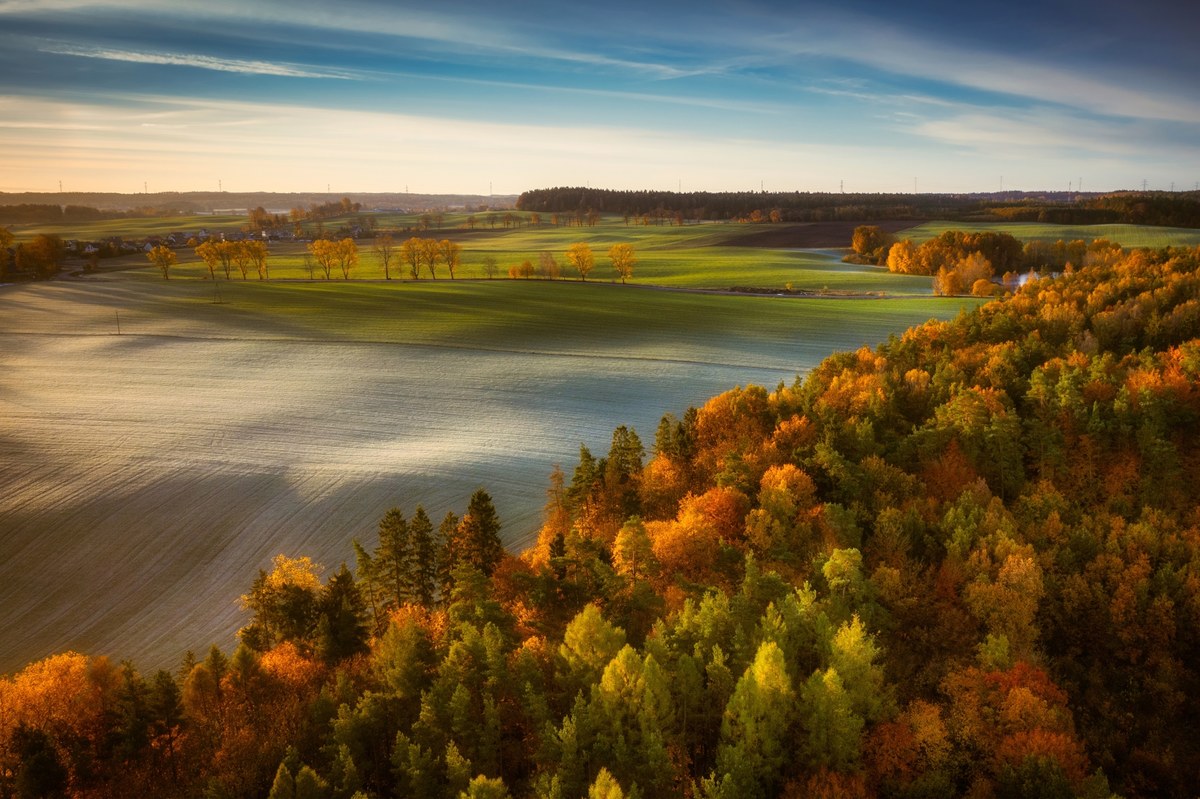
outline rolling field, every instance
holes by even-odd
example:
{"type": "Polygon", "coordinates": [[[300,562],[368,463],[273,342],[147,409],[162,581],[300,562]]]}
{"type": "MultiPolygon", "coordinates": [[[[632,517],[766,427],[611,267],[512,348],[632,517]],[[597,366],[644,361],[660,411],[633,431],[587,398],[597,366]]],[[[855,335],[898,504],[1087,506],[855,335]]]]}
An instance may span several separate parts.
{"type": "MultiPolygon", "coordinates": [[[[575,281],[579,278],[564,254],[574,242],[586,242],[594,249],[595,267],[587,282],[613,282],[617,279],[606,254],[614,243],[633,243],[638,259],[631,282],[681,288],[727,289],[731,288],[782,289],[790,285],[794,291],[840,294],[932,295],[932,282],[928,277],[891,275],[884,268],[842,263],[843,249],[770,249],[728,245],[729,238],[772,227],[717,223],[676,227],[626,225],[619,219],[607,218],[594,227],[527,226],[513,229],[452,227],[453,218],[443,228],[423,232],[394,234],[397,244],[409,235],[428,238],[456,240],[462,247],[461,266],[455,276],[460,279],[485,279],[484,257],[495,257],[499,279],[508,279],[508,268],[528,260],[537,268],[541,253],[550,251],[562,269],[563,280],[575,281]]],[[[306,244],[299,242],[272,242],[269,264],[271,280],[324,279],[319,266],[306,259],[306,244]]],[[[359,240],[359,262],[351,272],[351,280],[382,280],[386,275],[370,238],[359,240]]],[[[175,250],[180,263],[171,270],[172,278],[206,279],[209,271],[189,247],[175,250]]],[[[101,261],[102,268],[127,267],[155,275],[144,254],[101,261]]],[[[393,280],[407,279],[410,272],[397,253],[390,268],[393,280]]],[[[196,230],[200,217],[183,220],[177,229],[196,230]]],[[[438,277],[444,281],[450,277],[443,264],[438,266],[438,277]]],[[[335,267],[330,279],[340,280],[344,277],[335,267]]],[[[231,279],[243,280],[235,267],[231,279]]],[[[396,223],[413,223],[413,219],[396,219],[396,223]]],[[[422,272],[421,280],[429,280],[428,272],[422,272]]]]}
{"type": "Polygon", "coordinates": [[[1180,246],[1189,247],[1200,246],[1200,230],[1185,228],[1174,228],[1124,224],[1086,225],[1071,226],[1039,223],[1007,222],[990,223],[937,221],[924,224],[896,233],[898,239],[911,238],[916,244],[932,238],[947,230],[964,230],[1005,232],[1023,241],[1036,240],[1053,242],[1061,239],[1065,241],[1078,240],[1089,241],[1099,238],[1105,238],[1118,243],[1127,248],[1180,246]]]}
{"type": "Polygon", "coordinates": [[[523,548],[536,532],[549,471],[556,462],[571,470],[581,442],[603,453],[616,424],[634,424],[649,446],[657,420],[738,384],[788,382],[832,351],[876,342],[928,318],[953,316],[967,300],[828,300],[719,296],[597,284],[508,281],[389,283],[221,283],[218,304],[211,281],[152,278],[138,269],[89,279],[0,287],[0,527],[0,673],[66,647],[133,658],[141,668],[171,666],[187,648],[229,643],[243,616],[236,602],[259,568],[278,552],[310,555],[332,569],[349,556],[352,537],[372,543],[376,521],[388,507],[424,505],[435,520],[449,510],[461,512],[472,490],[483,485],[496,499],[508,547],[523,548]]]}

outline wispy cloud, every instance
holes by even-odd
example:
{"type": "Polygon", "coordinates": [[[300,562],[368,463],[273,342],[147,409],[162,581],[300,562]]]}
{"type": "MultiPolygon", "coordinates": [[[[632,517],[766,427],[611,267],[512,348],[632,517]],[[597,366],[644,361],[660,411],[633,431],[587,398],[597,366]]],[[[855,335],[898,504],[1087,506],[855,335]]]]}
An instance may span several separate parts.
{"type": "Polygon", "coordinates": [[[755,39],[754,43],[764,50],[773,52],[783,61],[807,57],[828,57],[856,63],[887,73],[1018,98],[1027,102],[1051,103],[1095,114],[1129,118],[1144,118],[1200,124],[1200,100],[1194,92],[1184,93],[1163,86],[1151,75],[1142,73],[1136,64],[1122,63],[1120,74],[1107,74],[1081,63],[1061,64],[1044,57],[1014,55],[984,46],[968,47],[880,20],[846,19],[830,16],[804,28],[755,39]]]}
{"type": "Polygon", "coordinates": [[[253,60],[229,59],[197,54],[174,54],[67,45],[55,45],[42,48],[40,51],[55,54],[132,63],[189,67],[224,72],[297,78],[351,80],[357,77],[349,71],[321,69],[292,64],[253,60]]]}
{"type": "Polygon", "coordinates": [[[1151,139],[1159,142],[1157,149],[1160,157],[1182,163],[1200,158],[1200,145],[1190,142],[1171,141],[1153,123],[1086,119],[1076,115],[1043,108],[998,113],[989,109],[964,107],[960,112],[941,119],[910,119],[900,125],[915,135],[941,143],[994,156],[1006,155],[1016,158],[1032,154],[1043,156],[1133,158],[1144,153],[1144,142],[1151,139]]]}

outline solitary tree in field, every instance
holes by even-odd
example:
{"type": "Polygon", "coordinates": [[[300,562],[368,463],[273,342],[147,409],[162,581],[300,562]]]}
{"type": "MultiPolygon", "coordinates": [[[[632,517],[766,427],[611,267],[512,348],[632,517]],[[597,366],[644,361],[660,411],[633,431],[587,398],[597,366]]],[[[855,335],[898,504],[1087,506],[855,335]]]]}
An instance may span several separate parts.
{"type": "Polygon", "coordinates": [[[158,245],[151,250],[147,255],[149,261],[159,268],[162,272],[164,279],[169,279],[169,268],[177,263],[177,259],[173,250],[163,245],[158,245]]]}
{"type": "Polygon", "coordinates": [[[385,279],[390,280],[390,264],[395,254],[395,243],[391,233],[385,233],[376,237],[374,241],[373,250],[377,254],[385,272],[385,279]]]}
{"type": "Polygon", "coordinates": [[[449,240],[442,240],[438,245],[438,251],[450,274],[452,281],[455,277],[455,272],[461,261],[461,245],[449,240]]]}
{"type": "Polygon", "coordinates": [[[422,262],[421,247],[422,239],[415,237],[411,237],[402,243],[401,248],[401,257],[404,262],[408,264],[411,279],[416,280],[420,278],[420,267],[422,262]]]}
{"type": "Polygon", "coordinates": [[[354,240],[350,238],[345,238],[336,243],[336,256],[337,262],[343,274],[344,279],[348,280],[350,271],[358,262],[358,249],[354,240]]]}
{"type": "Polygon", "coordinates": [[[618,243],[611,247],[608,254],[613,267],[620,277],[623,284],[632,276],[633,268],[637,261],[633,245],[628,243],[618,243]]]}
{"type": "Polygon", "coordinates": [[[594,255],[589,245],[584,242],[578,242],[573,244],[567,249],[566,256],[568,260],[575,268],[579,272],[581,280],[586,281],[586,277],[594,267],[594,255]]]}

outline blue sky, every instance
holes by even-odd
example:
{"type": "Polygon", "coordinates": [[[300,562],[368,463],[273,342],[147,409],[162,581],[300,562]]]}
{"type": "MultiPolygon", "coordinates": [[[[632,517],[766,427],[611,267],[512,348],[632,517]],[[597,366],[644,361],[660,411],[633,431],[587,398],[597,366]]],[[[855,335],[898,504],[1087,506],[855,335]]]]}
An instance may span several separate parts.
{"type": "Polygon", "coordinates": [[[1200,10],[1185,2],[899,3],[665,2],[432,2],[221,0],[0,0],[0,191],[132,191],[242,190],[509,193],[559,184],[648,189],[900,192],[1038,190],[1150,188],[1193,189],[1200,177],[1200,55],[1192,39],[1200,28],[1200,10]]]}

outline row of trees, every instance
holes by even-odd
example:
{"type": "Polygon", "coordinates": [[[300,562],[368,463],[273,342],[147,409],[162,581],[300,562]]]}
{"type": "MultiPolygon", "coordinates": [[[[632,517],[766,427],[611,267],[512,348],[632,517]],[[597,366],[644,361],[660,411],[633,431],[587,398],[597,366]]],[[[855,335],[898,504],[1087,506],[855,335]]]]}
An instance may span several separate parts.
{"type": "Polygon", "coordinates": [[[335,268],[342,273],[343,279],[348,280],[352,269],[357,265],[359,256],[357,244],[352,238],[344,238],[338,241],[326,239],[318,239],[311,242],[307,245],[308,253],[320,268],[326,280],[330,279],[335,268]]]}
{"type": "MultiPolygon", "coordinates": [[[[195,247],[194,252],[204,263],[209,271],[210,279],[217,279],[218,268],[222,271],[226,280],[231,279],[233,268],[237,270],[245,281],[253,270],[261,281],[269,279],[269,249],[264,241],[252,239],[233,241],[217,240],[209,238],[195,247]]],[[[176,263],[175,253],[165,246],[159,245],[148,253],[149,260],[161,269],[167,279],[169,267],[176,263]]]]}
{"type": "Polygon", "coordinates": [[[386,279],[391,279],[391,264],[395,259],[407,265],[410,278],[416,280],[420,278],[423,266],[428,272],[431,279],[437,279],[437,267],[439,263],[445,266],[452,280],[461,263],[461,245],[448,239],[439,240],[431,238],[410,237],[397,245],[391,233],[385,233],[376,237],[373,248],[384,268],[386,279]]]}

